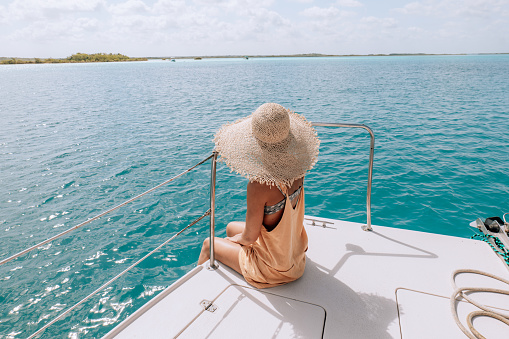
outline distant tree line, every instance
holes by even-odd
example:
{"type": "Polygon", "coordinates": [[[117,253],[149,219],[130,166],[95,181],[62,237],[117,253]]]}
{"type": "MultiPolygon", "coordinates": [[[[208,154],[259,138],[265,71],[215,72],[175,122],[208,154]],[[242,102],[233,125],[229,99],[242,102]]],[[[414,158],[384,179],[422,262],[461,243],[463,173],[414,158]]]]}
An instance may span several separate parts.
{"type": "Polygon", "coordinates": [[[42,59],[38,58],[30,59],[13,58],[1,60],[0,64],[31,64],[54,63],[74,63],[97,62],[109,62],[132,61],[145,61],[149,59],[145,58],[131,58],[125,55],[119,54],[121,53],[115,54],[96,53],[94,54],[76,53],[64,59],[53,59],[55,58],[42,59]]]}

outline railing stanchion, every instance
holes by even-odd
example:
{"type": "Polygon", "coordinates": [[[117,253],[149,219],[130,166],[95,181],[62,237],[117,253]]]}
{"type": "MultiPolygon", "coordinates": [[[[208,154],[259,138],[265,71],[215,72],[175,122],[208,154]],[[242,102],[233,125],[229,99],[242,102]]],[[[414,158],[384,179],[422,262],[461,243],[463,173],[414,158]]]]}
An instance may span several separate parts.
{"type": "Polygon", "coordinates": [[[373,165],[374,151],[375,139],[373,131],[367,126],[363,124],[337,123],[330,123],[312,122],[312,126],[334,127],[357,128],[362,128],[368,131],[370,135],[370,155],[369,160],[368,181],[366,202],[367,216],[367,224],[362,226],[362,229],[366,231],[372,231],[371,222],[371,195],[372,179],[373,165]]]}
{"type": "Polygon", "coordinates": [[[212,269],[216,269],[217,267],[215,260],[214,244],[215,234],[215,192],[216,174],[216,170],[217,152],[213,151],[211,170],[210,196],[210,262],[209,267],[212,269]]]}
{"type": "Polygon", "coordinates": [[[366,129],[370,134],[370,153],[369,164],[368,177],[367,200],[367,225],[363,226],[363,230],[367,231],[371,231],[372,230],[371,223],[371,199],[372,177],[373,169],[374,149],[375,139],[374,134],[370,128],[366,126],[363,128],[366,129]]]}

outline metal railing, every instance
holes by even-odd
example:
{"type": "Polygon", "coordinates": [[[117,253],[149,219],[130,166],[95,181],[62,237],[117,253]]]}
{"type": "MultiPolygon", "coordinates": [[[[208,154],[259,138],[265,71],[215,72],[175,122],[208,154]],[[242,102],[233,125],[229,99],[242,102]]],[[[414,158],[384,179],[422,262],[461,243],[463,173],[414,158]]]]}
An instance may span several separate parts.
{"type": "MultiPolygon", "coordinates": [[[[215,156],[212,154],[195,165],[188,169],[158,185],[128,200],[83,222],[64,231],[56,235],[41,242],[26,249],[11,256],[0,261],[0,266],[27,253],[31,251],[55,240],[67,234],[68,233],[94,221],[118,209],[123,206],[135,201],[149,193],[173,181],[187,173],[188,173],[195,168],[204,163],[211,158],[215,156]]],[[[215,160],[214,162],[214,173],[215,171],[215,160]]]]}
{"type": "Polygon", "coordinates": [[[337,123],[332,123],[312,122],[312,126],[330,127],[353,128],[360,128],[364,129],[369,132],[370,136],[370,154],[369,159],[368,180],[366,201],[367,217],[367,224],[362,226],[362,229],[366,231],[372,231],[371,222],[371,195],[372,181],[373,165],[374,153],[375,139],[373,131],[367,126],[363,124],[337,123]]]}
{"type": "Polygon", "coordinates": [[[205,217],[210,214],[210,210],[209,210],[203,214],[203,215],[196,219],[178,232],[148,253],[131,265],[102,285],[77,303],[67,309],[61,313],[56,317],[32,334],[26,339],[30,339],[34,338],[42,333],[49,327],[55,323],[60,320],[66,315],[88,300],[102,290],[110,285],[129,271],[136,266],[156,252],[164,246],[173,240],[183,232],[190,227],[194,225],[198,222],[205,217]]]}
{"type": "MultiPolygon", "coordinates": [[[[374,153],[375,139],[374,134],[370,127],[363,124],[339,123],[334,123],[312,122],[312,125],[318,127],[354,128],[362,128],[369,132],[370,136],[370,149],[368,173],[368,180],[366,201],[367,217],[367,223],[361,227],[364,231],[372,231],[371,220],[371,197],[372,179],[373,167],[374,153]]],[[[217,152],[214,151],[213,154],[211,174],[210,203],[210,255],[209,253],[210,259],[208,266],[209,269],[214,269],[218,267],[215,261],[214,242],[215,224],[214,219],[215,215],[214,211],[215,203],[215,186],[216,172],[217,152]]]]}
{"type": "Polygon", "coordinates": [[[214,149],[212,156],[211,174],[210,193],[210,242],[209,240],[210,246],[210,259],[208,268],[212,269],[216,269],[218,267],[215,261],[214,241],[215,233],[215,191],[216,173],[217,153],[214,149]]]}
{"type": "Polygon", "coordinates": [[[92,297],[115,281],[150,256],[174,239],[190,227],[194,225],[205,217],[211,214],[211,235],[213,237],[214,221],[215,183],[216,161],[217,155],[215,152],[195,165],[175,176],[152,188],[122,203],[91,218],[60,233],[26,249],[0,261],[0,266],[13,260],[29,252],[55,240],[116,210],[119,208],[137,200],[151,192],[171,182],[191,171],[213,157],[212,166],[211,197],[211,208],[199,217],[168,239],[121,272],[78,302],[61,313],[55,318],[48,322],[34,333],[27,338],[30,339],[34,338],[42,333],[49,327],[92,297]]]}
{"type": "MultiPolygon", "coordinates": [[[[210,206],[209,210],[182,230],[150,252],[116,276],[83,299],[78,303],[65,311],[29,337],[32,338],[41,333],[51,325],[57,321],[107,286],[165,245],[185,230],[199,221],[205,216],[210,215],[210,260],[207,268],[215,270],[218,266],[215,261],[214,239],[215,235],[215,192],[217,159],[218,153],[214,150],[211,155],[185,171],[170,179],[118,205],[65,231],[43,241],[7,258],[0,260],[0,265],[4,264],[19,257],[24,254],[29,252],[63,236],[70,232],[79,228],[138,199],[151,192],[169,183],[194,169],[208,160],[212,158],[211,167],[210,196],[210,206]]],[[[371,194],[374,148],[375,139],[372,131],[368,126],[361,124],[331,123],[326,123],[316,122],[311,125],[321,127],[332,127],[361,128],[366,130],[370,133],[371,141],[369,162],[368,181],[366,204],[367,206],[367,224],[362,226],[363,230],[367,231],[372,230],[371,225],[371,194]]]]}
{"type": "MultiPolygon", "coordinates": [[[[210,239],[214,239],[215,231],[215,188],[216,174],[217,152],[213,151],[211,155],[185,171],[170,179],[104,212],[54,236],[0,261],[0,266],[50,242],[65,235],[70,232],[79,228],[134,201],[155,190],[169,183],[187,173],[212,158],[210,192],[210,239]]],[[[375,137],[373,131],[367,126],[363,124],[337,123],[312,122],[312,126],[324,127],[359,128],[364,129],[368,131],[371,139],[370,148],[367,194],[366,200],[367,218],[367,224],[362,227],[366,231],[372,230],[371,223],[371,193],[373,165],[375,137]]],[[[217,266],[214,260],[214,242],[210,241],[210,268],[216,268],[217,266]]]]}

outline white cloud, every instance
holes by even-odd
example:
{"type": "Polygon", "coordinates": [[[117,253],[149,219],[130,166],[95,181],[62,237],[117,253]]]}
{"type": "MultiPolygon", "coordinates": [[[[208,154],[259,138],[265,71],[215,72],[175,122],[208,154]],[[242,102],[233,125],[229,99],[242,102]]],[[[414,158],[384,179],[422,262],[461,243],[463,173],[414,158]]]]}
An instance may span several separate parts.
{"type": "Polygon", "coordinates": [[[65,20],[54,23],[46,22],[36,22],[14,33],[12,37],[13,39],[36,40],[39,42],[46,41],[55,41],[67,39],[70,39],[74,41],[83,39],[86,33],[92,31],[96,31],[99,23],[97,19],[81,18],[76,20],[65,20]]]}
{"type": "Polygon", "coordinates": [[[429,15],[433,8],[431,5],[425,5],[420,2],[413,2],[407,4],[403,7],[401,8],[397,8],[393,9],[393,11],[399,13],[407,15],[417,14],[424,15],[429,15]]]}
{"type": "Polygon", "coordinates": [[[317,7],[313,7],[307,8],[298,14],[308,18],[318,20],[329,20],[336,19],[340,17],[344,17],[351,16],[355,15],[355,13],[347,11],[343,11],[337,8],[332,6],[327,8],[317,7]]]}
{"type": "Polygon", "coordinates": [[[507,6],[509,3],[507,0],[497,0],[485,1],[478,0],[474,1],[470,0],[464,3],[460,3],[456,1],[451,9],[453,14],[459,16],[474,17],[487,19],[491,18],[495,16],[504,15],[508,18],[509,14],[506,7],[505,11],[503,6],[507,6]]]}
{"type": "Polygon", "coordinates": [[[127,0],[129,1],[108,6],[108,11],[113,14],[119,15],[132,14],[147,13],[150,9],[143,1],[139,0],[127,0]]]}
{"type": "Polygon", "coordinates": [[[6,23],[8,18],[7,11],[6,7],[5,7],[2,5],[0,5],[0,23],[6,23]]]}
{"type": "Polygon", "coordinates": [[[433,46],[466,46],[460,52],[467,50],[478,51],[474,46],[494,46],[490,51],[507,51],[509,31],[509,0],[416,0],[396,9],[392,9],[402,1],[390,0],[379,2],[375,6],[361,0],[330,0],[326,1],[296,0],[174,0],[0,0],[0,44],[3,54],[14,55],[20,51],[38,51],[47,48],[49,56],[67,56],[79,50],[129,53],[133,56],[142,55],[238,54],[264,54],[317,52],[345,54],[403,51],[436,52],[433,46]]]}
{"type": "Polygon", "coordinates": [[[114,17],[111,23],[111,27],[114,27],[113,31],[116,30],[120,31],[123,33],[145,33],[145,31],[151,31],[160,29],[166,27],[167,22],[164,16],[150,16],[150,17],[142,15],[126,15],[114,17]]]}
{"type": "Polygon", "coordinates": [[[354,0],[338,0],[337,3],[339,6],[348,7],[360,7],[364,6],[361,2],[354,0]]]}
{"type": "Polygon", "coordinates": [[[375,26],[386,28],[393,28],[397,26],[397,20],[393,18],[379,18],[371,16],[367,17],[365,17],[361,18],[360,22],[363,23],[375,26]]]}
{"type": "Polygon", "coordinates": [[[441,50],[449,52],[454,51],[461,53],[469,50],[488,51],[486,46],[492,46],[489,51],[507,52],[509,29],[509,1],[505,0],[425,0],[410,3],[401,8],[394,9],[393,14],[400,14],[399,19],[412,24],[407,30],[408,35],[414,34],[416,39],[421,38],[429,45],[440,46],[441,50]]]}
{"type": "Polygon", "coordinates": [[[415,34],[419,34],[425,32],[425,30],[420,27],[412,26],[407,28],[408,32],[415,33],[415,34]]]}
{"type": "Polygon", "coordinates": [[[98,28],[99,21],[95,16],[99,10],[103,9],[104,0],[48,0],[44,1],[28,0],[15,0],[1,8],[0,22],[8,24],[3,29],[3,40],[14,41],[27,44],[32,42],[41,43],[42,41],[49,42],[62,42],[67,39],[72,41],[83,40],[98,28]]]}
{"type": "Polygon", "coordinates": [[[352,37],[357,26],[356,22],[357,20],[355,13],[341,10],[333,6],[326,8],[314,7],[308,8],[298,14],[303,18],[299,25],[302,36],[302,40],[307,42],[311,47],[307,52],[311,51],[321,53],[346,54],[346,50],[345,46],[350,43],[352,37]]]}
{"type": "Polygon", "coordinates": [[[34,20],[46,18],[53,18],[58,17],[65,13],[76,12],[92,12],[97,10],[103,6],[105,0],[48,0],[44,1],[30,0],[15,0],[7,6],[6,14],[12,21],[19,20],[34,20]]]}
{"type": "Polygon", "coordinates": [[[152,6],[152,11],[161,14],[178,13],[182,11],[185,11],[187,7],[186,2],[182,0],[160,0],[152,6]]]}
{"type": "MultiPolygon", "coordinates": [[[[194,5],[195,3],[199,7],[203,6],[214,7],[234,11],[244,10],[249,9],[263,8],[267,8],[271,6],[275,3],[275,0],[193,0],[194,5]]],[[[170,0],[163,0],[166,1],[174,2],[170,0]]]]}
{"type": "Polygon", "coordinates": [[[131,0],[120,4],[120,7],[108,7],[110,15],[108,35],[104,37],[113,41],[122,41],[134,43],[170,46],[183,46],[191,50],[196,46],[201,46],[205,48],[215,48],[219,43],[223,46],[228,45],[266,42],[276,39],[288,38],[290,33],[294,29],[290,21],[276,12],[260,6],[263,2],[251,0],[247,1],[230,0],[226,1],[217,1],[197,0],[190,4],[180,1],[160,0],[151,7],[142,7],[144,12],[140,14],[133,14],[132,9],[141,6],[140,2],[131,0]],[[250,3],[258,5],[251,6],[243,6],[250,3]]]}
{"type": "Polygon", "coordinates": [[[425,1],[412,2],[401,8],[394,9],[395,12],[407,15],[432,16],[442,18],[460,17],[481,18],[489,18],[493,16],[498,16],[502,15],[507,17],[509,14],[507,10],[508,0],[423,0],[425,1]]]}
{"type": "Polygon", "coordinates": [[[314,7],[308,8],[304,10],[300,13],[302,16],[314,19],[331,19],[339,17],[341,15],[341,11],[337,8],[336,7],[322,8],[318,7],[314,7]]]}
{"type": "Polygon", "coordinates": [[[33,6],[38,6],[45,9],[52,9],[64,11],[93,11],[103,4],[103,0],[55,0],[37,1],[31,0],[33,1],[22,1],[25,2],[29,2],[33,6]]]}
{"type": "Polygon", "coordinates": [[[263,32],[267,33],[269,38],[271,33],[277,33],[275,32],[283,33],[292,26],[291,22],[287,19],[281,16],[279,13],[265,9],[259,9],[255,10],[252,10],[250,14],[250,18],[247,26],[251,32],[261,33],[263,32]]]}

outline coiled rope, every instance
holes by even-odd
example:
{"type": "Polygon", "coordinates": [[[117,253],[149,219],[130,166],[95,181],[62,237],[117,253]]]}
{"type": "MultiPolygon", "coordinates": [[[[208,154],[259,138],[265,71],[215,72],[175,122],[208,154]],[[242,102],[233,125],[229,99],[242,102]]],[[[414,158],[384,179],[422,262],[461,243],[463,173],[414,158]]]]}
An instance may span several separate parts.
{"type": "Polygon", "coordinates": [[[490,317],[498,320],[509,326],[509,315],[503,314],[473,300],[467,296],[467,293],[472,292],[485,292],[509,295],[509,290],[496,289],[492,288],[464,287],[458,288],[455,281],[455,276],[460,273],[471,273],[486,276],[500,281],[509,285],[509,280],[507,280],[489,273],[477,270],[469,269],[460,269],[452,273],[452,283],[454,291],[450,299],[451,312],[458,326],[469,339],[486,339],[474,327],[472,322],[473,318],[480,316],[490,317]],[[470,331],[466,329],[459,319],[457,312],[456,305],[457,297],[459,296],[484,311],[475,311],[470,313],[467,318],[467,323],[470,331]]]}
{"type": "Polygon", "coordinates": [[[213,154],[183,172],[152,188],[104,212],[100,213],[100,214],[66,230],[54,236],[43,241],[7,258],[0,261],[0,266],[23,255],[31,251],[55,240],[63,236],[72,231],[77,229],[114,211],[121,207],[130,203],[161,187],[171,182],[194,169],[195,168],[213,157],[213,154]]]}

